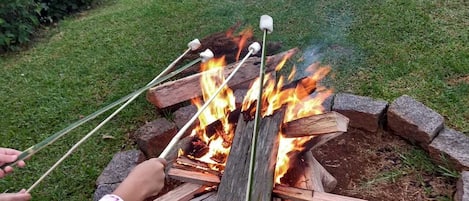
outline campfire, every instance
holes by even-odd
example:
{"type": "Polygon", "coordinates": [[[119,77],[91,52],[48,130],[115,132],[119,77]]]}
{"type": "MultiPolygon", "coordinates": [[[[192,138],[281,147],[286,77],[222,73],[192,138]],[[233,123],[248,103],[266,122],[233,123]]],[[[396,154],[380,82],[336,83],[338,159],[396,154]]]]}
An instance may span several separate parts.
{"type": "MultiPolygon", "coordinates": [[[[248,28],[236,36],[231,28],[225,32],[225,44],[237,44],[231,51],[222,51],[232,55],[217,55],[200,66],[200,72],[150,89],[146,97],[159,108],[169,107],[190,99],[201,113],[186,138],[188,143],[184,144],[179,151],[168,172],[169,177],[186,183],[158,198],[155,200],[204,200],[209,197],[213,200],[244,200],[246,196],[246,186],[248,182],[249,162],[256,110],[257,94],[261,82],[256,73],[259,67],[260,57],[251,57],[245,62],[231,81],[217,93],[217,91],[239,61],[246,53],[245,48],[254,41],[252,29],[248,28]],[[213,101],[203,111],[202,106],[213,95],[213,101]],[[226,65],[226,57],[236,58],[236,62],[226,65]],[[242,91],[242,97],[233,95],[236,90],[242,91]]],[[[313,156],[311,150],[317,148],[329,140],[347,131],[348,119],[339,113],[324,111],[322,104],[332,93],[331,89],[320,85],[321,80],[330,72],[330,67],[323,67],[318,63],[313,63],[303,71],[309,74],[294,81],[296,67],[289,62],[300,50],[292,49],[288,51],[269,56],[266,60],[266,74],[263,85],[262,105],[256,153],[253,183],[254,187],[253,196],[255,200],[314,200],[314,198],[325,200],[359,200],[352,198],[325,193],[333,190],[337,182],[313,156]],[[291,67],[291,72],[286,76],[280,75],[280,69],[291,67]]]]}

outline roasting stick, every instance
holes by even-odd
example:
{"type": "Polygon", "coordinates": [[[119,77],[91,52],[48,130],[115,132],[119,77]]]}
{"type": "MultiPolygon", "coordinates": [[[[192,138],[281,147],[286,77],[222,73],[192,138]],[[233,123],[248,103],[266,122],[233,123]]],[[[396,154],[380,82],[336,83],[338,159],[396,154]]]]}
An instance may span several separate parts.
{"type": "Polygon", "coordinates": [[[161,73],[146,86],[135,91],[108,105],[89,115],[71,124],[65,128],[57,132],[40,142],[32,146],[25,150],[19,155],[15,161],[1,165],[0,169],[4,169],[8,166],[12,166],[16,165],[19,161],[24,160],[30,157],[42,149],[49,145],[53,143],[74,129],[87,122],[95,118],[105,112],[130,99],[131,98],[140,94],[152,87],[170,78],[202,60],[199,58],[191,62],[169,74],[163,77],[162,76],[168,72],[170,68],[173,68],[176,63],[185,55],[190,51],[198,49],[200,46],[200,42],[198,39],[194,39],[194,40],[188,43],[189,48],[172,63],[161,73]]]}
{"type": "Polygon", "coordinates": [[[273,30],[273,20],[271,16],[267,15],[262,15],[260,19],[260,28],[263,32],[263,38],[261,59],[261,63],[259,73],[259,89],[258,100],[257,100],[254,126],[251,144],[251,150],[249,167],[248,182],[246,190],[246,201],[252,201],[251,192],[253,185],[253,176],[255,165],[256,150],[258,133],[260,128],[261,113],[262,105],[262,98],[264,78],[265,73],[264,71],[265,67],[266,43],[266,39],[267,33],[271,33],[273,30]]]}
{"type": "Polygon", "coordinates": [[[166,158],[169,153],[176,144],[187,130],[195,121],[216,97],[221,91],[234,76],[247,59],[248,58],[253,54],[256,54],[260,49],[260,44],[256,42],[253,42],[248,48],[249,52],[246,55],[232,72],[220,86],[215,93],[211,96],[191,119],[184,125],[172,139],[167,146],[159,156],[159,158],[166,158]]]}
{"type": "MultiPolygon", "coordinates": [[[[29,192],[33,189],[46,177],[62,162],[70,155],[84,142],[116,115],[129,104],[134,100],[142,93],[150,87],[154,85],[162,82],[164,80],[159,80],[167,73],[168,73],[181,58],[190,51],[198,49],[200,47],[200,43],[197,39],[192,41],[188,44],[189,48],[179,57],[174,61],[163,71],[156,77],[144,87],[139,90],[129,99],[120,107],[110,115],[103,121],[85,136],[73,146],[68,151],[65,155],[64,155],[45,173],[26,191],[29,192]]],[[[183,67],[177,71],[175,71],[169,75],[175,76],[172,74],[180,72],[180,70],[188,66],[192,66],[195,62],[191,62],[183,67]]],[[[194,61],[200,61],[200,60],[204,61],[207,59],[202,57],[194,61]]],[[[165,80],[172,76],[164,76],[165,80]]],[[[211,51],[207,49],[204,53],[209,52],[211,53],[211,51]]]]}

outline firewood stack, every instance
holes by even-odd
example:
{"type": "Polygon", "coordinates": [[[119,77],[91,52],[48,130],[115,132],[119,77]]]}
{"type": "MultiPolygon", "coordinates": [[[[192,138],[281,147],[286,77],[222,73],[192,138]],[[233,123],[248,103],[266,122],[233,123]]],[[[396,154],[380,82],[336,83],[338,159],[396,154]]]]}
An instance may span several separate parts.
{"type": "MultiPolygon", "coordinates": [[[[349,119],[337,112],[327,112],[323,114],[306,116],[284,124],[285,109],[281,108],[270,115],[262,118],[259,131],[255,168],[253,181],[255,188],[253,194],[254,200],[320,200],[324,201],[361,200],[328,193],[335,188],[337,181],[314,157],[311,150],[316,149],[331,139],[338,136],[347,131],[349,119]],[[289,152],[289,168],[279,184],[274,181],[275,167],[277,160],[277,152],[280,146],[278,133],[282,133],[287,138],[310,137],[297,151],[289,152]]],[[[238,109],[229,115],[236,125],[234,135],[229,143],[231,147],[228,158],[213,159],[226,163],[223,167],[198,161],[194,155],[207,153],[207,147],[192,136],[188,136],[181,140],[180,147],[184,152],[193,154],[177,156],[174,152],[167,173],[169,177],[186,183],[155,199],[155,201],[178,200],[200,200],[236,201],[245,199],[248,176],[249,159],[254,122],[250,116],[250,111],[242,112],[238,109]]],[[[202,95],[202,91],[199,81],[203,73],[199,72],[183,78],[162,84],[149,90],[146,98],[158,108],[170,108],[202,95]]],[[[228,84],[231,89],[246,89],[255,78],[256,80],[261,58],[251,57],[228,84]]],[[[212,42],[201,43],[216,46],[215,51],[221,54],[233,54],[233,44],[229,42],[221,42],[238,27],[234,26],[226,32],[218,33],[208,37],[212,42]]],[[[275,77],[275,68],[286,54],[296,53],[300,50],[295,49],[269,56],[266,61],[266,72],[275,77]]],[[[235,62],[226,66],[223,71],[224,76],[228,76],[237,63],[235,62]]],[[[217,122],[213,122],[209,127],[217,128],[217,122]]],[[[316,88],[312,88],[308,93],[314,92],[316,88]]],[[[293,83],[302,83],[298,81],[293,83]]]]}

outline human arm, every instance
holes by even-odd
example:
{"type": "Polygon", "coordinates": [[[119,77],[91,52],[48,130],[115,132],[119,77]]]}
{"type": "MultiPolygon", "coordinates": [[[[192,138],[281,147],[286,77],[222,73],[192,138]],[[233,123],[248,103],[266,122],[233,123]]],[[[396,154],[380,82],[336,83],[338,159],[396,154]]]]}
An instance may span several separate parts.
{"type": "Polygon", "coordinates": [[[0,194],[0,201],[27,201],[31,200],[31,195],[28,193],[24,189],[17,193],[6,193],[0,194]]]}
{"type": "MultiPolygon", "coordinates": [[[[125,201],[141,201],[150,196],[156,195],[160,192],[164,185],[165,177],[164,168],[166,164],[165,160],[161,158],[153,158],[143,162],[135,167],[121,184],[117,188],[112,194],[119,197],[125,201]]],[[[117,199],[109,199],[110,195],[107,195],[107,199],[100,199],[103,200],[119,200],[117,199]]]]}

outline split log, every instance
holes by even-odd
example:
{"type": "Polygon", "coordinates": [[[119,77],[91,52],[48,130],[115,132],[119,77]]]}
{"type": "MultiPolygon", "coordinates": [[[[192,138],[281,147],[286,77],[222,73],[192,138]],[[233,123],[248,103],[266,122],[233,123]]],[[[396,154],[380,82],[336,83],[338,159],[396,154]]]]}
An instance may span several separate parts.
{"type": "Polygon", "coordinates": [[[208,186],[218,185],[220,183],[220,179],[219,176],[208,173],[205,173],[193,171],[184,170],[176,168],[171,168],[168,172],[167,174],[170,178],[185,182],[190,183],[198,184],[208,186]]]}
{"type": "Polygon", "coordinates": [[[176,160],[172,165],[173,168],[184,170],[200,172],[204,173],[206,172],[215,175],[219,175],[220,173],[219,171],[213,170],[210,168],[208,164],[203,162],[190,159],[185,156],[181,156],[176,159],[176,160]]]}
{"type": "Polygon", "coordinates": [[[302,157],[304,162],[302,166],[303,171],[301,176],[294,186],[300,188],[304,189],[313,190],[316,192],[330,192],[334,189],[337,184],[337,180],[315,159],[311,151],[306,151],[302,157]]]}
{"type": "Polygon", "coordinates": [[[205,187],[202,185],[190,183],[186,183],[161,196],[154,200],[155,201],[188,201],[193,198],[196,194],[203,192],[205,187]]]}
{"type": "Polygon", "coordinates": [[[317,135],[334,133],[339,132],[347,132],[348,122],[349,124],[349,119],[343,115],[339,113],[333,111],[322,114],[314,115],[306,117],[289,122],[285,123],[282,128],[285,137],[301,137],[313,135],[317,135]]]}
{"type": "MultiPolygon", "coordinates": [[[[231,168],[227,168],[225,171],[218,189],[218,201],[235,200],[244,200],[246,196],[246,189],[248,180],[250,151],[252,135],[254,128],[254,121],[245,122],[242,115],[239,120],[228,160],[226,166],[231,168]]],[[[252,194],[253,200],[271,201],[275,167],[278,148],[278,136],[279,128],[284,116],[284,109],[278,111],[271,116],[263,118],[260,123],[261,127],[259,131],[257,146],[256,161],[253,182],[253,189],[252,194]]]]}
{"type": "MultiPolygon", "coordinates": [[[[148,90],[146,99],[159,108],[164,108],[201,96],[202,92],[200,85],[200,78],[203,73],[212,73],[215,75],[216,71],[210,71],[206,72],[202,72],[173,81],[164,83],[148,90]]],[[[258,75],[258,71],[260,63],[260,58],[256,57],[248,58],[243,66],[239,70],[235,76],[227,83],[230,88],[237,85],[254,80],[258,75]]],[[[287,54],[293,54],[300,51],[296,48],[288,51],[267,57],[265,71],[268,72],[274,71],[276,66],[283,58],[287,54]]],[[[237,66],[238,62],[226,66],[222,71],[226,78],[234,69],[237,66]]]]}
{"type": "Polygon", "coordinates": [[[281,198],[286,200],[297,201],[366,201],[362,199],[361,199],[344,196],[333,194],[323,192],[319,192],[315,191],[290,187],[280,185],[276,185],[273,190],[274,195],[281,198]]]}

